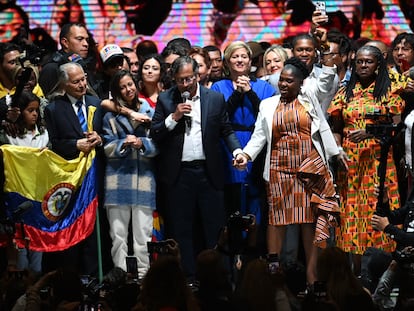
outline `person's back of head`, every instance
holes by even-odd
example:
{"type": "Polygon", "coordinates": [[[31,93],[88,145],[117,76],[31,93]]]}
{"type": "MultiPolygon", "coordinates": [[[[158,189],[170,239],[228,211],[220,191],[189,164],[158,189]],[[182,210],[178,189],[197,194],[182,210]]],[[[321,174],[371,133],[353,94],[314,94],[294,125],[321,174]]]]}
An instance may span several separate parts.
{"type": "Polygon", "coordinates": [[[236,307],[248,306],[248,310],[275,311],[276,309],[276,290],[274,280],[269,270],[269,265],[266,260],[258,258],[253,260],[248,263],[245,270],[243,271],[242,278],[239,288],[236,290],[235,303],[236,307]]]}
{"type": "Polygon", "coordinates": [[[139,58],[143,57],[146,55],[151,54],[158,53],[158,48],[155,42],[151,40],[144,40],[140,42],[139,42],[136,47],[136,54],[137,54],[139,58]]]}
{"type": "Polygon", "coordinates": [[[151,265],[142,282],[141,290],[138,304],[147,310],[159,310],[162,308],[173,308],[177,310],[197,311],[198,309],[194,296],[187,284],[185,275],[176,256],[165,255],[163,256],[159,256],[151,265]]]}
{"type": "Polygon", "coordinates": [[[213,249],[208,249],[199,253],[197,257],[196,264],[196,278],[199,283],[199,291],[205,291],[216,292],[231,291],[230,283],[228,282],[229,278],[229,271],[226,269],[225,262],[221,253],[213,249]]]}
{"type": "Polygon", "coordinates": [[[82,285],[80,277],[76,270],[72,268],[68,267],[64,267],[57,270],[53,277],[51,284],[53,291],[53,300],[56,306],[63,301],[73,302],[78,301],[82,301],[82,285]]]}
{"type": "Polygon", "coordinates": [[[182,56],[187,55],[187,51],[183,47],[179,46],[171,45],[173,46],[167,46],[162,50],[161,55],[164,59],[171,55],[171,54],[175,54],[179,56],[182,56]]]}
{"type": "Polygon", "coordinates": [[[319,281],[328,282],[326,283],[333,282],[345,281],[349,279],[353,279],[353,273],[348,259],[345,252],[343,252],[340,248],[336,247],[329,247],[322,250],[318,256],[317,265],[317,276],[319,281]]]}
{"type": "Polygon", "coordinates": [[[191,44],[189,40],[185,38],[181,37],[177,37],[169,41],[167,44],[168,47],[172,46],[177,47],[184,49],[185,53],[187,54],[191,48],[191,44]]]}
{"type": "Polygon", "coordinates": [[[367,293],[352,271],[351,266],[346,253],[337,247],[329,247],[322,250],[319,255],[317,261],[317,277],[318,281],[326,284],[327,295],[329,299],[334,301],[340,308],[342,311],[347,304],[352,303],[352,304],[360,299],[362,304],[366,297],[367,293]]]}

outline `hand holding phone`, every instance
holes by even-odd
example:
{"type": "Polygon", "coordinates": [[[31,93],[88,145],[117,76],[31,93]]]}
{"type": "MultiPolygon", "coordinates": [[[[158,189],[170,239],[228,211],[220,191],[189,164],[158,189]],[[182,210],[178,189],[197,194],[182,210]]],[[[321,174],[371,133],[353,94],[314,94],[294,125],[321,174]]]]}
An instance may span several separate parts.
{"type": "Polygon", "coordinates": [[[321,12],[321,15],[326,15],[326,5],[325,1],[316,1],[314,2],[315,6],[315,9],[321,12]]]}
{"type": "Polygon", "coordinates": [[[138,267],[137,258],[134,256],[128,256],[125,258],[126,262],[127,274],[130,279],[138,279],[138,267]]]}

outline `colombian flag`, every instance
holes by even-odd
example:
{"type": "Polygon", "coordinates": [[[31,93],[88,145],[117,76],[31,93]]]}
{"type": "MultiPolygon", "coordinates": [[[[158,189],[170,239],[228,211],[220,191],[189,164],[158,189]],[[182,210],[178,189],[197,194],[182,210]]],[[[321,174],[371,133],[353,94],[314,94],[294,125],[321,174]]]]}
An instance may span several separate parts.
{"type": "Polygon", "coordinates": [[[0,146],[3,155],[5,182],[4,186],[6,211],[8,218],[16,223],[15,241],[18,247],[27,247],[32,250],[45,252],[52,251],[60,251],[68,248],[78,243],[91,234],[94,228],[98,203],[96,184],[95,149],[87,155],[81,154],[77,159],[66,160],[48,149],[41,151],[35,148],[6,145],[0,146]]]}

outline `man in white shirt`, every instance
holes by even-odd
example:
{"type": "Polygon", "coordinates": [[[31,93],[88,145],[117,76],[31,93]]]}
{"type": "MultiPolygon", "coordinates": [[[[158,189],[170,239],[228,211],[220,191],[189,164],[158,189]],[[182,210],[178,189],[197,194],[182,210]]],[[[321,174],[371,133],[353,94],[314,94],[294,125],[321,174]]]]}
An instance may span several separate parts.
{"type": "Polygon", "coordinates": [[[240,144],[235,135],[229,122],[223,95],[199,85],[198,80],[198,63],[188,56],[182,56],[175,60],[171,69],[176,85],[159,95],[155,113],[152,121],[151,134],[160,149],[160,157],[158,161],[159,177],[165,192],[160,194],[166,197],[164,216],[166,237],[175,239],[180,245],[182,265],[187,276],[190,280],[194,274],[194,260],[197,253],[204,249],[214,247],[220,230],[225,223],[225,214],[223,200],[223,188],[224,184],[223,167],[223,158],[220,147],[222,140],[233,154],[235,159],[235,163],[241,164],[246,161],[241,155],[240,144]]]}

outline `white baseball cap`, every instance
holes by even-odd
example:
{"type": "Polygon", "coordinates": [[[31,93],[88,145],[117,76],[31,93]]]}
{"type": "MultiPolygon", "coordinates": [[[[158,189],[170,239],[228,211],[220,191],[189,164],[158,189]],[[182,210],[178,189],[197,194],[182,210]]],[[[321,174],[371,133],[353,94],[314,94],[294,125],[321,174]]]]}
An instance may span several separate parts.
{"type": "Polygon", "coordinates": [[[118,45],[114,44],[109,44],[105,46],[100,50],[100,56],[103,62],[103,63],[107,62],[112,59],[116,57],[123,57],[124,55],[123,51],[122,50],[118,45]]]}

